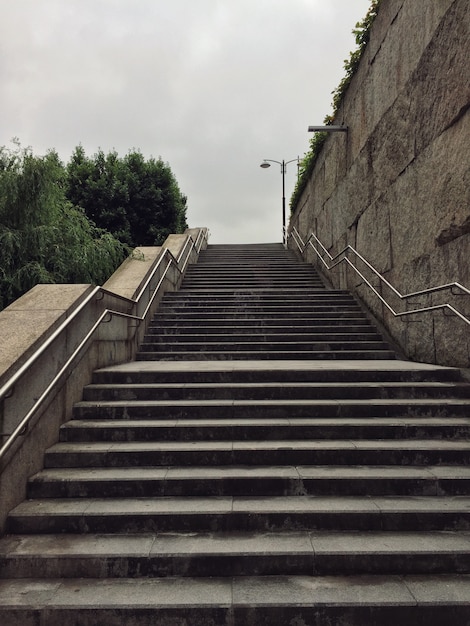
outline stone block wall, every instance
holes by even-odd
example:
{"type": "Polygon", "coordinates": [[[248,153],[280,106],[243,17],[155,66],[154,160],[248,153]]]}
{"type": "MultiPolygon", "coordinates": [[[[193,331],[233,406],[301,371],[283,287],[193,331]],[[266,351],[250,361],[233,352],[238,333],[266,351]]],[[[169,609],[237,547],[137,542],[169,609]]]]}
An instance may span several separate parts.
{"type": "MultiPolygon", "coordinates": [[[[332,133],[328,138],[289,225],[290,232],[295,226],[304,241],[314,232],[333,256],[349,245],[358,250],[402,295],[456,281],[470,289],[470,12],[467,0],[383,0],[372,28],[370,41],[336,116],[334,123],[348,126],[348,133],[332,133]]],[[[470,327],[454,316],[438,312],[395,318],[349,269],[342,267],[328,273],[328,279],[334,286],[353,290],[384,325],[405,355],[414,360],[470,367],[470,327]]],[[[403,300],[374,282],[397,312],[448,302],[470,317],[470,296],[453,289],[403,300]]],[[[316,264],[316,255],[309,248],[304,256],[316,264]]],[[[292,236],[288,246],[296,248],[292,236]]]]}

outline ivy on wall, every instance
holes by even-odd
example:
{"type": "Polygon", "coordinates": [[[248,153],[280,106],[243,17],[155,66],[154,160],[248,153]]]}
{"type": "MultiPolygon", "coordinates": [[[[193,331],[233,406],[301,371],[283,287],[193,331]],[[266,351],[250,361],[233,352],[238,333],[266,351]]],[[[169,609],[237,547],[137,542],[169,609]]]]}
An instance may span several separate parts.
{"type": "MultiPolygon", "coordinates": [[[[356,24],[355,29],[351,32],[354,34],[357,47],[344,62],[345,75],[337,87],[332,93],[333,97],[332,105],[333,109],[332,114],[328,115],[324,118],[324,124],[328,125],[332,124],[351,81],[359,66],[360,61],[370,38],[370,33],[371,27],[378,13],[379,7],[381,0],[372,0],[371,5],[364,19],[356,24]]],[[[315,132],[310,141],[310,148],[301,161],[299,167],[299,175],[297,183],[292,195],[290,203],[292,213],[294,213],[301,196],[312,173],[316,162],[328,135],[328,132],[315,132]]]]}

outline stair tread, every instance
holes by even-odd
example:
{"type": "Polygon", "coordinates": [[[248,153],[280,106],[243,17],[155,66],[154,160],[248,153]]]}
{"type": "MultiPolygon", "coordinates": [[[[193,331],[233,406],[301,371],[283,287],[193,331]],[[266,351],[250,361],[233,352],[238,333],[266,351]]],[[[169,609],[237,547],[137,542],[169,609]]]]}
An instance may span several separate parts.
{"type": "MultiPolygon", "coordinates": [[[[162,390],[177,389],[189,390],[196,389],[208,390],[222,388],[231,390],[244,389],[280,389],[284,388],[293,389],[358,389],[358,382],[326,382],[304,381],[297,382],[293,381],[281,382],[225,382],[220,383],[194,382],[189,381],[184,383],[152,383],[148,382],[142,383],[94,383],[87,385],[85,389],[95,389],[110,390],[114,389],[131,390],[149,389],[158,391],[162,390]]],[[[457,382],[420,381],[414,382],[386,381],[379,382],[365,381],[360,383],[361,388],[378,390],[383,389],[442,389],[446,391],[468,390],[470,402],[470,387],[469,383],[457,382]]]]}
{"type": "Polygon", "coordinates": [[[470,399],[460,398],[388,398],[358,399],[348,398],[335,400],[321,399],[280,399],[272,400],[268,399],[258,400],[217,399],[185,400],[117,400],[81,401],[76,403],[75,407],[120,407],[139,406],[146,407],[179,406],[183,407],[198,406],[258,406],[262,407],[297,406],[309,406],[313,407],[326,406],[377,406],[393,406],[397,407],[410,406],[423,406],[434,407],[445,406],[466,407],[470,408],[470,399]]]}
{"type": "Polygon", "coordinates": [[[424,373],[428,375],[444,373],[454,374],[459,371],[455,368],[395,359],[377,361],[340,359],[333,363],[314,360],[300,360],[296,361],[272,360],[268,362],[252,360],[233,362],[218,361],[214,362],[202,359],[198,361],[176,362],[133,361],[98,369],[97,372],[122,373],[127,375],[141,371],[152,372],[181,371],[185,372],[198,370],[210,372],[215,371],[229,372],[240,371],[307,371],[311,373],[331,373],[339,376],[344,373],[365,372],[372,375],[378,371],[382,373],[394,372],[415,373],[424,373]]]}
{"type": "Polygon", "coordinates": [[[467,607],[470,594],[470,577],[463,575],[436,575],[424,578],[419,576],[361,576],[337,577],[289,576],[206,578],[96,579],[29,579],[0,581],[0,605],[5,609],[16,607],[36,609],[70,609],[90,608],[97,616],[101,610],[114,608],[124,610],[159,608],[165,609],[186,607],[193,610],[215,606],[225,609],[260,606],[267,608],[288,607],[362,607],[369,604],[377,608],[401,605],[406,607],[425,606],[437,607],[444,603],[450,603],[453,607],[460,606],[467,607]]]}
{"type": "Polygon", "coordinates": [[[351,555],[360,554],[397,554],[404,555],[462,552],[470,553],[470,532],[412,531],[342,531],[288,531],[268,533],[251,532],[191,533],[145,533],[137,535],[121,534],[77,534],[9,535],[0,540],[0,557],[21,558],[50,558],[63,556],[69,558],[104,556],[131,556],[150,557],[186,555],[224,555],[289,554],[302,553],[351,555]]]}
{"type": "Polygon", "coordinates": [[[62,429],[126,428],[136,429],[149,427],[157,429],[161,427],[190,428],[208,427],[212,428],[274,426],[341,426],[367,426],[378,428],[385,426],[434,426],[438,427],[449,426],[470,426],[470,417],[426,417],[425,423],[421,417],[399,417],[381,417],[376,423],[369,418],[352,417],[324,418],[319,417],[303,418],[276,418],[232,418],[228,424],[226,419],[209,418],[173,419],[146,419],[136,418],[128,421],[108,419],[100,419],[86,420],[74,419],[62,425],[62,429]]]}
{"type": "MultiPolygon", "coordinates": [[[[267,348],[279,345],[286,346],[287,349],[292,349],[293,346],[298,345],[327,346],[326,349],[333,347],[343,347],[350,350],[356,347],[360,350],[388,348],[386,343],[380,340],[354,340],[354,338],[349,341],[319,339],[318,341],[313,339],[295,340],[289,336],[279,335],[274,341],[263,340],[249,341],[250,345],[254,347],[249,351],[255,351],[257,347],[267,348]]],[[[230,335],[225,335],[225,340],[218,342],[223,349],[230,348],[234,350],[238,349],[240,342],[232,340],[230,335]]],[[[201,341],[184,341],[180,340],[176,343],[182,347],[188,347],[192,346],[200,348],[205,342],[201,341]]],[[[171,345],[176,342],[172,341],[162,342],[161,340],[160,345],[167,343],[171,345]]],[[[144,341],[141,345],[159,345],[144,341]]],[[[178,339],[178,336],[170,336],[170,340],[178,339]]],[[[163,334],[161,338],[168,337],[163,334]]]]}
{"type": "Polygon", "coordinates": [[[470,466],[366,466],[339,466],[284,465],[282,466],[202,466],[180,467],[176,466],[156,467],[146,467],[104,468],[100,467],[47,469],[41,470],[30,479],[31,482],[57,481],[61,482],[75,480],[87,481],[118,480],[140,481],[153,480],[198,480],[205,479],[218,480],[244,478],[284,478],[297,479],[306,478],[320,480],[384,479],[393,478],[401,479],[470,480],[470,466]]]}
{"type": "Polygon", "coordinates": [[[187,351],[174,352],[166,351],[145,351],[137,353],[137,360],[175,360],[179,359],[187,361],[192,359],[199,360],[202,354],[209,360],[246,360],[252,358],[255,360],[260,360],[264,358],[268,360],[272,359],[297,360],[304,358],[309,360],[316,357],[320,360],[329,359],[339,359],[345,357],[363,359],[369,358],[376,360],[383,358],[388,360],[394,357],[394,353],[389,350],[364,350],[334,351],[330,350],[320,351],[306,350],[308,351],[297,350],[293,351],[283,350],[272,350],[258,351],[240,350],[235,352],[219,351],[210,351],[206,349],[202,351],[195,351],[191,352],[187,351]]]}
{"type": "MultiPolygon", "coordinates": [[[[317,339],[323,343],[327,341],[343,342],[347,341],[351,342],[364,341],[379,341],[377,333],[371,330],[357,333],[353,332],[347,333],[339,332],[319,333],[311,331],[304,333],[300,333],[289,328],[287,328],[280,332],[273,332],[271,328],[269,330],[265,328],[261,329],[257,332],[246,332],[237,334],[232,327],[230,335],[230,343],[236,342],[238,343],[246,341],[253,342],[264,336],[263,342],[271,343],[274,341],[285,341],[296,342],[301,340],[308,341],[316,341],[317,339]]],[[[169,333],[165,332],[165,327],[160,326],[157,332],[149,333],[145,336],[144,343],[150,343],[153,341],[175,340],[186,343],[205,343],[209,341],[224,343],[227,337],[226,333],[208,333],[204,332],[192,333],[187,332],[169,333]]]]}
{"type": "Polygon", "coordinates": [[[10,515],[13,523],[20,518],[48,518],[68,516],[96,517],[117,516],[150,516],[155,515],[174,516],[186,514],[207,516],[213,514],[226,515],[237,514],[259,515],[268,514],[283,515],[294,514],[325,513],[331,515],[341,515],[364,514],[379,516],[386,514],[418,513],[432,515],[456,512],[470,515],[470,496],[308,496],[174,496],[130,498],[62,498],[26,500],[13,509],[10,515]]]}
{"type": "Polygon", "coordinates": [[[57,443],[47,450],[46,454],[62,453],[66,451],[83,452],[91,451],[160,450],[252,450],[253,452],[265,450],[335,450],[344,449],[367,450],[387,449],[398,450],[402,449],[443,450],[470,450],[470,440],[420,439],[412,439],[406,440],[402,439],[398,441],[385,439],[331,440],[311,440],[299,439],[272,441],[274,440],[210,441],[187,441],[101,442],[63,442],[57,443]]]}

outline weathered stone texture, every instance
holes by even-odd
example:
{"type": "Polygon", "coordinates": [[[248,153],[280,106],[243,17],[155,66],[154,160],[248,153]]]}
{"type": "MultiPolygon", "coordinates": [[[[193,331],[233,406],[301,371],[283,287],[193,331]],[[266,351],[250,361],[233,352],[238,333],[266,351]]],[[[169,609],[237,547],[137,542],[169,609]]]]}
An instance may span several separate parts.
{"type": "MultiPolygon", "coordinates": [[[[334,121],[349,126],[348,134],[333,134],[329,136],[291,223],[305,240],[313,230],[334,257],[347,243],[354,247],[403,294],[456,281],[470,288],[470,66],[467,59],[470,46],[470,13],[467,0],[382,0],[367,49],[334,121]]],[[[470,327],[452,316],[428,312],[416,321],[416,316],[398,319],[386,312],[384,321],[391,334],[407,355],[418,360],[470,367],[470,327]]],[[[396,311],[448,302],[466,314],[470,314],[470,296],[456,296],[449,290],[406,302],[384,289],[384,293],[396,311]]],[[[336,286],[354,289],[374,314],[382,315],[382,306],[351,272],[344,269],[333,272],[330,280],[336,286]]]]}

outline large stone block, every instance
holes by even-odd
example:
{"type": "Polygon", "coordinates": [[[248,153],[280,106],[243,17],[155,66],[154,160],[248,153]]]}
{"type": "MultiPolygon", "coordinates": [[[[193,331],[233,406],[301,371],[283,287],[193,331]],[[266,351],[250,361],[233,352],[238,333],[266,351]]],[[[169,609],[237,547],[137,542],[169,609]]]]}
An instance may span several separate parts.
{"type": "Polygon", "coordinates": [[[356,248],[361,254],[366,256],[368,261],[374,266],[377,271],[383,274],[390,270],[393,264],[392,253],[390,225],[390,208],[388,203],[383,200],[379,200],[369,206],[359,218],[357,226],[356,243],[356,248]],[[371,241],[378,242],[374,247],[369,246],[371,241]]]}
{"type": "Polygon", "coordinates": [[[444,16],[432,40],[424,51],[420,62],[411,78],[412,95],[414,108],[412,115],[417,122],[414,126],[416,133],[416,150],[419,154],[440,134],[459,120],[470,104],[470,88],[468,66],[468,51],[470,47],[470,17],[467,0],[456,0],[444,16]]]}

